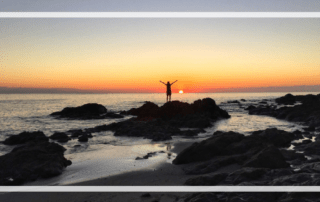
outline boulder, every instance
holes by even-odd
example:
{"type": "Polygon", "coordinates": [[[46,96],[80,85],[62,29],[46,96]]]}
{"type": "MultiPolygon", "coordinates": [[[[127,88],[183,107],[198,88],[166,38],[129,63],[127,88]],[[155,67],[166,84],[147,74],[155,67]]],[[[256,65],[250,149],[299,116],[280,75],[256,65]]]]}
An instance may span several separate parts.
{"type": "Polygon", "coordinates": [[[287,163],[284,158],[280,151],[275,146],[271,145],[263,149],[258,153],[251,158],[246,162],[245,162],[243,166],[245,167],[264,168],[276,169],[279,168],[286,168],[290,166],[291,165],[287,163]]]}
{"type": "Polygon", "coordinates": [[[229,175],[226,173],[220,173],[216,174],[210,174],[202,176],[196,177],[191,178],[185,181],[187,182],[183,183],[186,185],[200,186],[217,185],[222,181],[226,179],[225,178],[229,175]]]}
{"type": "MultiPolygon", "coordinates": [[[[302,96],[293,96],[296,101],[302,102],[302,104],[289,107],[287,106],[279,108],[274,108],[266,106],[260,106],[248,108],[249,114],[256,115],[265,115],[275,117],[279,119],[284,119],[288,121],[298,122],[302,122],[311,127],[307,128],[307,130],[313,131],[320,126],[320,95],[308,95],[302,96]]],[[[279,101],[280,98],[278,98],[278,102],[285,103],[289,103],[286,101],[279,101]]],[[[293,100],[292,95],[287,95],[289,98],[293,100]]]]}
{"type": "Polygon", "coordinates": [[[203,128],[210,127],[215,120],[226,118],[230,118],[230,115],[224,110],[223,110],[216,105],[214,100],[210,98],[206,98],[201,100],[197,100],[190,104],[178,101],[167,102],[163,106],[159,107],[155,104],[151,102],[147,102],[140,107],[131,109],[123,114],[135,115],[138,117],[107,125],[103,125],[92,128],[85,129],[86,132],[114,131],[114,136],[142,137],[156,141],[163,141],[172,139],[172,136],[181,136],[190,137],[195,136],[201,132],[204,132],[203,128]],[[180,130],[180,128],[192,128],[196,130],[180,130]]]}
{"type": "Polygon", "coordinates": [[[221,156],[221,155],[229,153],[230,150],[227,149],[228,146],[233,143],[238,142],[244,139],[244,135],[238,133],[232,132],[223,133],[219,132],[216,132],[213,136],[199,143],[194,143],[189,147],[180,152],[177,156],[173,161],[174,164],[184,164],[188,163],[208,160],[216,156],[221,156]]]}
{"type": "Polygon", "coordinates": [[[46,137],[44,133],[40,131],[35,131],[37,132],[23,132],[17,135],[13,135],[6,139],[4,139],[6,140],[2,143],[6,145],[10,145],[23,144],[29,142],[48,142],[48,137],[46,137]]]}
{"type": "Polygon", "coordinates": [[[66,159],[63,154],[66,149],[58,144],[54,143],[44,142],[36,143],[32,142],[25,145],[18,147],[14,148],[11,152],[0,157],[0,185],[19,185],[24,183],[28,181],[33,181],[39,178],[46,178],[55,176],[60,175],[63,171],[65,167],[71,165],[71,161],[66,159]]]}
{"type": "Polygon", "coordinates": [[[50,139],[57,140],[59,142],[68,142],[70,140],[69,136],[65,133],[59,132],[57,132],[55,133],[49,137],[50,139]]]}
{"type": "Polygon", "coordinates": [[[67,107],[63,109],[63,110],[59,112],[55,112],[49,115],[56,117],[57,118],[80,119],[82,120],[87,119],[96,119],[115,118],[123,118],[123,116],[118,114],[112,113],[107,113],[107,110],[103,105],[94,103],[90,103],[77,107],[67,107]]]}
{"type": "Polygon", "coordinates": [[[178,101],[166,102],[163,106],[159,107],[155,104],[151,102],[147,102],[142,106],[138,108],[134,108],[129,110],[126,114],[136,115],[139,120],[149,118],[147,119],[151,120],[155,118],[159,118],[167,120],[178,117],[179,118],[184,117],[188,115],[199,114],[205,115],[210,118],[213,119],[226,118],[230,118],[230,115],[224,110],[218,107],[213,99],[209,98],[203,98],[205,99],[195,101],[191,104],[183,102],[178,101]]]}
{"type": "Polygon", "coordinates": [[[252,133],[252,136],[257,136],[273,144],[278,147],[288,147],[291,145],[291,141],[302,138],[304,137],[300,134],[296,134],[287,132],[282,130],[278,130],[277,128],[268,128],[270,129],[256,131],[252,133]]]}
{"type": "Polygon", "coordinates": [[[295,96],[294,96],[291,94],[286,94],[285,96],[278,98],[275,99],[275,100],[277,104],[292,105],[296,102],[295,96]]]}
{"type": "Polygon", "coordinates": [[[88,142],[88,136],[86,135],[82,135],[78,137],[78,141],[81,142],[88,142]]]}

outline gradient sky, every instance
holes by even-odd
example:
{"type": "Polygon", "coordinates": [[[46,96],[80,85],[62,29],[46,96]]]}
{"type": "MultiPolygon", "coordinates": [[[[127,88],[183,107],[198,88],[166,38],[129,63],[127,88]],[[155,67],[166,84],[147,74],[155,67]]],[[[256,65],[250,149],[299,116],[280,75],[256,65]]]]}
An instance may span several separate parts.
{"type": "Polygon", "coordinates": [[[121,11],[125,12],[140,11],[140,12],[147,11],[151,11],[155,12],[160,11],[164,12],[181,11],[186,11],[190,12],[195,11],[201,12],[242,11],[267,11],[265,12],[279,11],[283,12],[288,11],[300,11],[309,12],[320,11],[320,4],[319,0],[88,0],[52,0],[48,1],[30,0],[2,0],[0,3],[0,12],[35,11],[82,11],[100,12],[121,11]]]}
{"type": "Polygon", "coordinates": [[[54,88],[105,89],[118,90],[122,92],[142,91],[165,92],[165,86],[158,81],[169,81],[180,80],[173,87],[174,93],[181,89],[187,92],[200,92],[204,89],[217,88],[231,88],[281,86],[314,85],[320,85],[320,19],[131,19],[0,19],[1,32],[0,49],[0,87],[54,88]]]}

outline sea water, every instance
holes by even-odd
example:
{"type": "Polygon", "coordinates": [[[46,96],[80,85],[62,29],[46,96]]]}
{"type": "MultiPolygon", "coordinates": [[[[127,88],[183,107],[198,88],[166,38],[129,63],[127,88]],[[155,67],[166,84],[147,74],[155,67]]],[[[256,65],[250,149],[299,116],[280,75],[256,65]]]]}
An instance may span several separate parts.
{"type": "MultiPolygon", "coordinates": [[[[115,137],[111,131],[102,132],[93,134],[95,138],[89,139],[88,143],[80,143],[75,139],[65,143],[61,143],[67,150],[65,153],[66,158],[71,160],[74,163],[66,169],[63,174],[57,177],[46,180],[35,181],[33,184],[40,185],[67,184],[117,174],[124,172],[150,167],[150,166],[163,161],[170,163],[176,155],[171,153],[169,158],[165,147],[176,142],[191,141],[198,141],[210,137],[216,130],[227,131],[235,131],[249,136],[254,131],[275,127],[279,129],[289,131],[300,130],[304,127],[298,123],[292,123],[266,116],[249,115],[245,108],[252,104],[256,104],[262,100],[273,104],[275,98],[286,95],[286,93],[192,93],[174,94],[171,99],[191,103],[196,100],[208,97],[214,99],[219,106],[227,111],[231,115],[230,119],[221,120],[217,122],[211,127],[205,129],[206,131],[193,138],[174,137],[173,140],[162,142],[153,142],[150,140],[136,137],[115,137]],[[153,151],[165,151],[165,153],[157,153],[157,155],[147,160],[134,160],[137,156],[141,157],[153,151]],[[228,101],[238,100],[241,104],[228,102],[228,101]]],[[[162,93],[152,93],[148,94],[0,94],[0,142],[12,135],[25,131],[43,131],[48,137],[55,132],[64,132],[71,129],[81,129],[93,127],[104,124],[122,121],[131,117],[119,119],[85,120],[78,120],[56,119],[49,115],[54,112],[59,111],[66,107],[73,107],[80,106],[87,103],[96,103],[104,105],[109,111],[117,113],[121,111],[139,107],[143,105],[145,101],[150,101],[160,106],[166,102],[166,96],[162,93]]],[[[12,150],[13,146],[6,146],[0,143],[0,155],[4,155],[12,150]]],[[[295,95],[316,94],[319,93],[305,92],[303,93],[291,93],[295,95]]]]}

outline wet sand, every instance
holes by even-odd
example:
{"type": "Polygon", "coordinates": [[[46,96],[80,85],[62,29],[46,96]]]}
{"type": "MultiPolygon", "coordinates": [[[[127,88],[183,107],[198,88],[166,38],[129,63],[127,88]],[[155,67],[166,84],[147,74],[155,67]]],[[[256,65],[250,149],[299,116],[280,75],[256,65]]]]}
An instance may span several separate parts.
{"type": "MultiPolygon", "coordinates": [[[[72,186],[76,186],[80,185],[85,186],[99,186],[103,185],[107,186],[118,185],[120,186],[123,185],[130,186],[128,185],[139,186],[148,185],[161,186],[165,186],[182,185],[187,179],[191,177],[191,175],[185,175],[182,169],[183,165],[176,165],[166,162],[147,168],[148,169],[142,169],[138,171],[128,172],[121,174],[108,177],[105,177],[93,180],[72,184],[72,186]]],[[[170,152],[177,153],[181,152],[181,151],[195,142],[179,142],[174,145],[173,149],[170,150],[170,152]]]]}

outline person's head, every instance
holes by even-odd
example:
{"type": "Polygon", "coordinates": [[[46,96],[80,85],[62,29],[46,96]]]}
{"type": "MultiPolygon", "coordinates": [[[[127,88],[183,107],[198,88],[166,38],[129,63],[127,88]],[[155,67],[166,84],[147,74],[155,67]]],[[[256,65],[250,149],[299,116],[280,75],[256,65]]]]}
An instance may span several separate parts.
{"type": "Polygon", "coordinates": [[[170,84],[169,80],[168,82],[167,80],[167,84],[170,84]]]}

